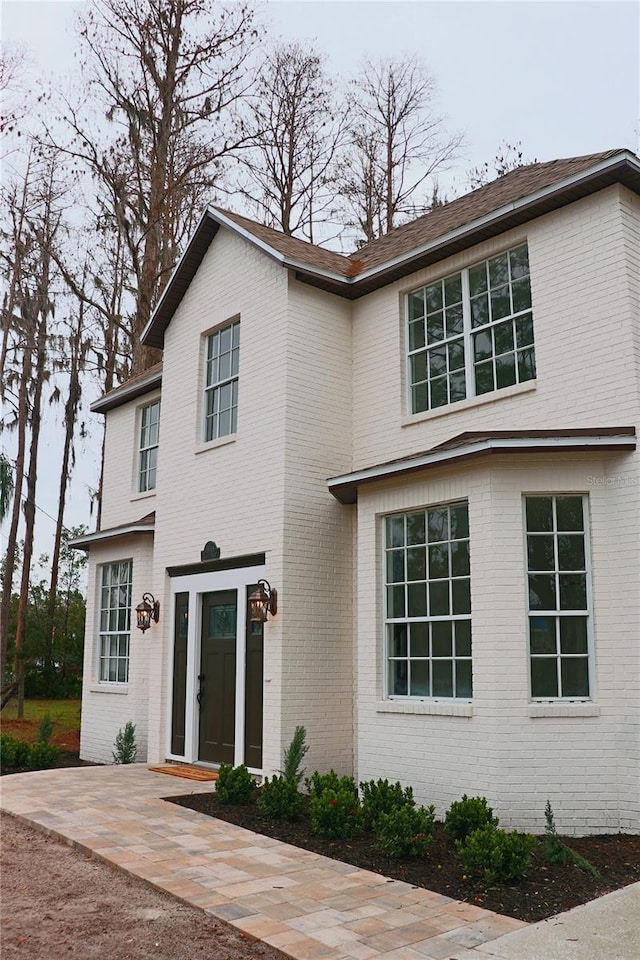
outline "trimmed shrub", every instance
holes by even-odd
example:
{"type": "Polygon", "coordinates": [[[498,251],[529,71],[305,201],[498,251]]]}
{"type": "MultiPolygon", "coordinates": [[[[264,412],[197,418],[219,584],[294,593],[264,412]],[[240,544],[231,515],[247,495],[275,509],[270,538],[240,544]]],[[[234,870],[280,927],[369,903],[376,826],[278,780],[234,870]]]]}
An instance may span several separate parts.
{"type": "Polygon", "coordinates": [[[134,763],[137,755],[137,747],[135,735],[136,725],[129,721],[119,730],[114,744],[113,759],[115,764],[129,764],[134,763]]]}
{"type": "Polygon", "coordinates": [[[0,762],[3,767],[10,768],[18,766],[16,761],[18,741],[14,738],[7,734],[0,734],[0,762]]]}
{"type": "Polygon", "coordinates": [[[415,806],[412,787],[403,788],[399,782],[391,785],[387,779],[377,781],[361,782],[360,787],[362,808],[365,825],[375,830],[376,824],[381,814],[389,814],[398,808],[406,806],[411,807],[415,806]]]}
{"type": "Polygon", "coordinates": [[[35,742],[31,748],[27,764],[30,770],[38,770],[47,769],[55,767],[59,759],[60,753],[60,749],[54,745],[42,742],[35,742]]]}
{"type": "Polygon", "coordinates": [[[231,804],[247,804],[251,801],[255,788],[255,783],[245,764],[234,767],[230,764],[220,764],[216,785],[216,794],[220,803],[224,805],[231,804]]]}
{"type": "Polygon", "coordinates": [[[453,802],[445,816],[444,829],[451,838],[457,841],[463,841],[476,830],[488,824],[497,826],[499,822],[498,818],[494,817],[492,808],[488,806],[486,798],[482,797],[476,797],[468,798],[465,793],[460,801],[453,802]]]}
{"type": "Polygon", "coordinates": [[[467,872],[483,876],[489,884],[502,883],[523,877],[529,865],[531,852],[537,841],[532,835],[515,832],[508,833],[492,824],[488,823],[472,833],[463,841],[456,841],[456,847],[467,872]]]}
{"type": "Polygon", "coordinates": [[[295,780],[286,777],[274,776],[271,781],[267,777],[258,792],[256,804],[258,810],[265,818],[272,819],[294,820],[300,814],[303,802],[303,798],[298,792],[295,780]]]}
{"type": "Polygon", "coordinates": [[[356,833],[362,829],[362,815],[359,800],[354,790],[349,786],[336,790],[329,788],[324,789],[320,795],[312,793],[310,804],[310,818],[313,832],[331,839],[351,839],[356,833]]]}
{"type": "Polygon", "coordinates": [[[434,806],[416,808],[407,804],[397,807],[388,813],[381,813],[377,819],[376,832],[379,846],[389,857],[398,858],[404,856],[418,857],[424,855],[433,838],[433,827],[435,810],[434,806]]]}
{"type": "Polygon", "coordinates": [[[328,773],[322,774],[316,771],[312,774],[311,778],[305,778],[305,785],[308,792],[313,796],[320,797],[324,790],[329,789],[336,792],[345,791],[350,791],[353,796],[357,796],[357,790],[355,782],[353,778],[347,776],[339,777],[332,768],[328,773]]]}
{"type": "Polygon", "coordinates": [[[31,754],[32,748],[27,742],[23,742],[8,734],[0,734],[0,762],[3,767],[8,769],[28,767],[31,754]]]}

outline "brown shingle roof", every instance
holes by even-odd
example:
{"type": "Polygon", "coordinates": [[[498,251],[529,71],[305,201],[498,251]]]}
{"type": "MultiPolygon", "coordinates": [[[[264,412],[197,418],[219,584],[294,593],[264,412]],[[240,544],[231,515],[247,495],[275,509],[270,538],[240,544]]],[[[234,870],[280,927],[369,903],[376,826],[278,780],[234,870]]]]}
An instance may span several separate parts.
{"type": "Polygon", "coordinates": [[[130,400],[154,389],[160,384],[163,364],[161,360],[139,374],[131,377],[105,394],[91,405],[92,412],[104,412],[126,401],[130,400]]]}

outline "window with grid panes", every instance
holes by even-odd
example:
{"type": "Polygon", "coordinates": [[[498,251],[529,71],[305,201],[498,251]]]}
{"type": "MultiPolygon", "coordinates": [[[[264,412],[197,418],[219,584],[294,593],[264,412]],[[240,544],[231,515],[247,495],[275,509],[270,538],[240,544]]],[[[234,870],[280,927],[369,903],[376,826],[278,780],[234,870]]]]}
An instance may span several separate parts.
{"type": "Polygon", "coordinates": [[[412,415],[536,378],[529,269],[527,244],[523,244],[500,255],[490,258],[460,272],[411,292],[407,299],[409,408],[412,415]]]}
{"type": "Polygon", "coordinates": [[[239,350],[240,322],[236,321],[208,336],[206,346],[205,392],[205,442],[235,433],[237,429],[239,350]]]}
{"type": "Polygon", "coordinates": [[[385,609],[387,692],[388,697],[449,698],[469,699],[472,695],[471,616],[468,506],[466,501],[385,517],[385,609]]]}
{"type": "Polygon", "coordinates": [[[132,585],[132,560],[125,560],[102,566],[100,604],[100,652],[99,679],[105,682],[128,683],[132,585]]]}
{"type": "Polygon", "coordinates": [[[590,632],[590,577],[587,542],[587,498],[580,495],[526,496],[525,503],[528,573],[531,696],[535,698],[590,698],[589,638],[590,632]]]}
{"type": "Polygon", "coordinates": [[[139,492],[145,492],[156,489],[157,462],[159,434],[160,400],[143,408],[141,412],[138,487],[139,492]]]}

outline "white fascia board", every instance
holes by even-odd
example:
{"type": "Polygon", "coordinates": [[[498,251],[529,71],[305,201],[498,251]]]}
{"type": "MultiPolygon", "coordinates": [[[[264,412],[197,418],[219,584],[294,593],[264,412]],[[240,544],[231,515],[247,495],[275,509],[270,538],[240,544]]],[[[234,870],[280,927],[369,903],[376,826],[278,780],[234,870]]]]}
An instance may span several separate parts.
{"type": "Polygon", "coordinates": [[[154,525],[148,525],[132,524],[125,527],[108,529],[84,535],[69,541],[69,546],[75,549],[88,549],[91,545],[103,541],[107,541],[122,536],[141,533],[154,533],[154,525]]]}
{"type": "Polygon", "coordinates": [[[597,448],[614,444],[636,449],[636,437],[631,435],[595,435],[566,437],[544,437],[495,438],[475,441],[445,450],[433,452],[391,463],[372,467],[349,474],[331,478],[327,482],[329,489],[346,484],[350,484],[372,479],[385,479],[407,470],[434,465],[484,452],[505,450],[522,449],[553,448],[559,451],[585,447],[597,448]]]}

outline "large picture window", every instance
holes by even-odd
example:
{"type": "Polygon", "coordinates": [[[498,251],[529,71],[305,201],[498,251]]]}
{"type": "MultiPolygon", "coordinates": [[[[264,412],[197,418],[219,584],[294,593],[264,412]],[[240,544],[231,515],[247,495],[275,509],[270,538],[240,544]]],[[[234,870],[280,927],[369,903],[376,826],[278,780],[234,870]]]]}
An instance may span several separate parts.
{"type": "Polygon", "coordinates": [[[129,654],[132,590],[132,560],[126,560],[102,566],[102,572],[100,603],[100,654],[99,677],[101,681],[120,683],[128,683],[129,673],[129,654]]]}
{"type": "Polygon", "coordinates": [[[206,348],[205,393],[205,420],[204,439],[208,441],[232,434],[237,431],[239,353],[240,323],[237,321],[208,336],[206,348]]]}
{"type": "Polygon", "coordinates": [[[535,698],[588,698],[590,694],[589,644],[590,626],[590,578],[587,536],[587,498],[580,495],[526,496],[525,505],[528,575],[531,696],[535,698]]]}
{"type": "Polygon", "coordinates": [[[387,691],[390,697],[449,698],[472,698],[470,569],[468,507],[466,501],[385,517],[385,604],[387,691]]]}
{"type": "Polygon", "coordinates": [[[527,245],[523,244],[453,275],[411,292],[407,299],[409,410],[414,414],[438,408],[469,397],[477,396],[536,378],[528,252],[527,245]]]}
{"type": "Polygon", "coordinates": [[[158,448],[159,439],[160,402],[159,400],[142,408],[140,419],[140,436],[139,459],[138,486],[139,492],[147,492],[155,489],[156,485],[158,448]]]}

